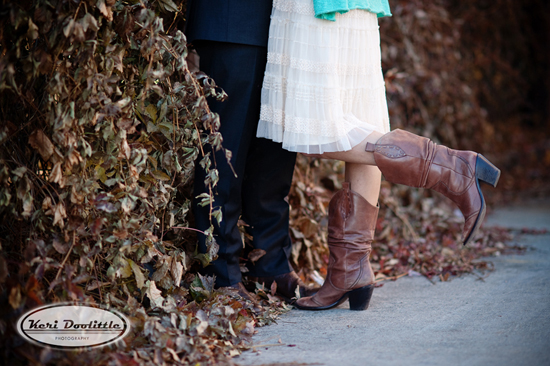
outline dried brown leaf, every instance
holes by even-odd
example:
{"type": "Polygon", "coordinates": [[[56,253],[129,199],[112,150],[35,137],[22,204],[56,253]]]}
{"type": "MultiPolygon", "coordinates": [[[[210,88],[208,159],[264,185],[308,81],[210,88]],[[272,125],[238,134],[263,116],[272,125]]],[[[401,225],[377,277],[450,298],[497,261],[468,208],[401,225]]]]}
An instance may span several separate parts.
{"type": "Polygon", "coordinates": [[[127,260],[130,265],[135,277],[138,288],[139,289],[140,289],[144,286],[145,282],[145,277],[142,272],[141,268],[133,261],[129,259],[127,259],[127,260]]]}
{"type": "Polygon", "coordinates": [[[58,202],[60,203],[56,204],[53,210],[54,211],[54,215],[53,226],[57,225],[61,228],[65,227],[64,226],[64,219],[67,218],[66,209],[65,211],[65,206],[62,202],[58,202]]]}
{"type": "Polygon", "coordinates": [[[22,304],[23,299],[19,285],[18,285],[11,288],[9,298],[9,302],[13,309],[18,309],[22,304]]]}
{"type": "Polygon", "coordinates": [[[162,297],[162,293],[159,289],[158,290],[154,281],[150,281],[148,280],[145,284],[146,289],[146,293],[151,302],[152,307],[155,308],[161,307],[164,301],[164,298],[162,297]]]}
{"type": "Polygon", "coordinates": [[[251,251],[250,251],[248,255],[248,259],[253,263],[260,259],[262,257],[266,254],[266,251],[262,249],[255,249],[251,251]]]}
{"type": "Polygon", "coordinates": [[[108,21],[112,21],[113,19],[113,13],[111,7],[106,5],[105,2],[105,0],[98,0],[97,2],[97,6],[101,13],[108,21]]]}
{"type": "Polygon", "coordinates": [[[48,161],[54,152],[54,146],[50,139],[46,136],[42,130],[34,130],[29,137],[29,143],[34,149],[38,151],[41,156],[44,160],[44,161],[48,161]]]}
{"type": "Polygon", "coordinates": [[[57,162],[54,166],[52,170],[51,174],[49,178],[49,181],[53,183],[58,183],[61,189],[65,186],[65,179],[63,175],[62,162],[57,162]]]}

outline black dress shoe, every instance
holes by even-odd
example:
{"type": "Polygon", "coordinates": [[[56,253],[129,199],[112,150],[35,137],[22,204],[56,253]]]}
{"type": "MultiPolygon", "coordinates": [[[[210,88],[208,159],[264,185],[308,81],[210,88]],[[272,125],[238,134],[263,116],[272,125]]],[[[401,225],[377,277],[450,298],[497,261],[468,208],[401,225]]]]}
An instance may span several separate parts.
{"type": "Polygon", "coordinates": [[[288,273],[275,276],[255,277],[248,276],[249,282],[257,282],[264,285],[268,290],[274,281],[277,285],[277,295],[281,296],[286,301],[292,304],[297,296],[296,291],[298,287],[300,297],[313,296],[319,289],[319,287],[307,285],[302,281],[295,271],[292,271],[288,273]]]}

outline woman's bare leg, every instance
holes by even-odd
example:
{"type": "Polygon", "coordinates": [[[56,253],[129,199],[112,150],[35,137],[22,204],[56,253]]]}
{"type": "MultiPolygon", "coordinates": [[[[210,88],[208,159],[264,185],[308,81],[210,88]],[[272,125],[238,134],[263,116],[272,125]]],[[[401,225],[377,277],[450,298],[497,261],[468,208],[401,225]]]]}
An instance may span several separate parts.
{"type": "Polygon", "coordinates": [[[365,148],[368,142],[375,144],[383,135],[383,134],[375,131],[368,135],[362,142],[355,146],[350,150],[346,151],[330,152],[326,152],[322,154],[305,154],[308,156],[323,158],[328,159],[340,160],[346,162],[346,163],[363,164],[374,166],[376,166],[373,153],[365,151],[365,148]]]}
{"type": "Polygon", "coordinates": [[[332,152],[327,152],[322,154],[308,155],[309,156],[339,160],[346,162],[345,173],[345,180],[350,182],[351,189],[363,196],[372,206],[377,206],[380,188],[381,176],[381,172],[376,166],[373,153],[364,150],[368,142],[375,143],[384,135],[378,132],[373,132],[363,141],[348,151],[332,152]]]}
{"type": "Polygon", "coordinates": [[[350,182],[350,188],[354,191],[358,193],[372,205],[376,207],[378,203],[381,181],[381,171],[375,166],[363,164],[351,163],[346,163],[345,168],[345,181],[350,182]]]}

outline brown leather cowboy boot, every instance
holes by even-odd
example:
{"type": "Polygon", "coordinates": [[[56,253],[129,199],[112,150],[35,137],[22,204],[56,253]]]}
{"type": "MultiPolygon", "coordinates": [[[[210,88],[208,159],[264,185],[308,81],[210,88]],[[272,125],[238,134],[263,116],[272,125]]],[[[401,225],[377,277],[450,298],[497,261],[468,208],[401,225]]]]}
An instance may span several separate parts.
{"type": "Polygon", "coordinates": [[[376,163],[384,176],[390,182],[403,184],[414,187],[430,188],[441,193],[454,202],[458,206],[465,218],[465,225],[463,231],[464,246],[473,239],[483,220],[486,208],[484,199],[479,184],[481,180],[496,187],[501,172],[483,156],[475,152],[454,150],[434,143],[430,140],[402,130],[397,129],[386,134],[379,139],[376,144],[367,143],[366,150],[373,152],[376,163]]]}
{"type": "Polygon", "coordinates": [[[343,188],[334,195],[329,204],[328,225],[328,243],[330,254],[327,277],[321,289],[313,296],[298,299],[294,305],[300,309],[309,310],[323,310],[337,306],[349,298],[351,310],[367,310],[374,286],[374,274],[370,265],[369,259],[378,213],[378,208],[373,206],[359,194],[351,190],[348,182],[343,182],[343,188]]]}

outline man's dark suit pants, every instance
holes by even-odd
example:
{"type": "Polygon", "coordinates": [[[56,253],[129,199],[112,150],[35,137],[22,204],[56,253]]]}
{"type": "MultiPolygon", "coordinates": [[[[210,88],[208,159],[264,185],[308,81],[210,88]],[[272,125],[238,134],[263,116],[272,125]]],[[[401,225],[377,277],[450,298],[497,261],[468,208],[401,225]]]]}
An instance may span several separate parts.
{"type": "MultiPolygon", "coordinates": [[[[240,217],[249,225],[247,229],[253,237],[253,248],[266,250],[266,254],[254,264],[248,263],[251,276],[272,276],[287,273],[292,270],[288,260],[291,248],[289,233],[289,206],[285,199],[290,189],[296,154],[282,149],[281,144],[255,136],[259,119],[261,90],[268,50],[264,47],[211,41],[199,41],[194,43],[200,56],[200,69],[213,78],[228,94],[226,102],[208,101],[212,111],[219,114],[224,147],[232,151],[232,164],[237,176],[235,177],[222,152],[217,152],[215,158],[220,178],[216,191],[214,207],[222,207],[223,220],[219,226],[215,226],[215,238],[219,246],[218,258],[205,268],[204,273],[217,276],[216,286],[229,286],[241,281],[239,258],[242,254],[243,245],[237,223],[240,217]]],[[[209,207],[193,206],[198,230],[206,230],[209,225],[209,207]]],[[[206,191],[203,183],[205,174],[202,168],[197,164],[195,180],[195,196],[206,191]]],[[[204,236],[199,235],[199,250],[204,253],[206,249],[204,236]]]]}

